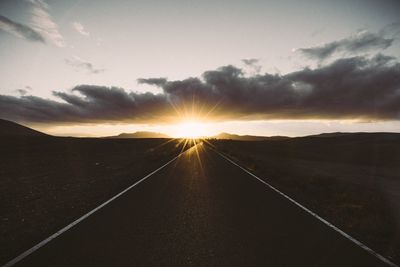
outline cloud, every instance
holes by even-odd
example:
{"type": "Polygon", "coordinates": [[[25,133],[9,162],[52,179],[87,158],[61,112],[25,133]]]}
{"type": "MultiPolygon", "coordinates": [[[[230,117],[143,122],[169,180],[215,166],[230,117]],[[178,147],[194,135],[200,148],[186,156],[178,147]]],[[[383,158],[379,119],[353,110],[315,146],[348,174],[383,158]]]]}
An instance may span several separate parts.
{"type": "Polygon", "coordinates": [[[63,37],[60,33],[57,25],[49,13],[49,5],[42,0],[27,0],[31,5],[31,24],[33,28],[48,40],[55,45],[59,47],[65,47],[65,42],[63,37]]]}
{"type": "Polygon", "coordinates": [[[248,67],[252,69],[254,75],[260,73],[262,66],[258,64],[260,60],[255,58],[251,58],[249,59],[242,59],[242,62],[248,67]]]}
{"type": "Polygon", "coordinates": [[[259,61],[259,59],[253,58],[249,59],[242,59],[242,62],[247,65],[251,65],[250,66],[258,63],[259,61]]]}
{"type": "Polygon", "coordinates": [[[379,54],[373,57],[359,56],[339,59],[325,66],[312,69],[308,68],[283,75],[265,73],[246,77],[243,70],[234,66],[226,66],[213,70],[205,71],[201,77],[170,81],[164,78],[140,79],[139,82],[159,86],[162,90],[161,94],[129,92],[121,88],[89,85],[79,85],[69,92],[53,92],[59,101],[24,95],[19,97],[4,95],[0,95],[0,117],[18,121],[55,123],[102,122],[166,122],[176,118],[177,114],[185,110],[191,110],[191,104],[204,113],[215,107],[211,115],[216,119],[233,119],[237,120],[256,119],[347,119],[370,120],[400,120],[400,63],[391,57],[379,54]]]}
{"type": "Polygon", "coordinates": [[[85,71],[90,74],[96,74],[101,73],[105,71],[105,69],[99,69],[94,67],[92,63],[86,61],[77,56],[72,56],[74,57],[65,59],[65,63],[70,66],[74,67],[77,71],[81,71],[81,70],[85,71]]]}
{"type": "Polygon", "coordinates": [[[45,43],[45,39],[39,32],[32,28],[28,26],[11,20],[4,16],[0,15],[0,29],[20,38],[22,38],[30,41],[37,42],[45,43]]]}
{"type": "Polygon", "coordinates": [[[16,89],[15,91],[21,95],[22,95],[22,96],[27,94],[29,92],[27,90],[23,89],[16,89]]]}
{"type": "Polygon", "coordinates": [[[73,22],[72,25],[75,30],[79,33],[84,36],[88,36],[91,34],[87,31],[86,31],[84,27],[81,23],[77,22],[73,22]]]}
{"type": "Polygon", "coordinates": [[[300,48],[296,50],[305,56],[311,59],[316,59],[322,61],[338,53],[348,54],[352,54],[356,53],[365,52],[378,49],[383,50],[387,48],[393,44],[394,38],[386,38],[381,31],[381,33],[373,33],[366,31],[362,31],[347,38],[317,46],[306,48],[300,48]]]}
{"type": "Polygon", "coordinates": [[[23,96],[29,93],[29,91],[32,91],[32,88],[29,86],[25,86],[25,88],[16,89],[15,92],[16,92],[22,96],[23,96]]]}
{"type": "Polygon", "coordinates": [[[400,21],[395,21],[397,22],[394,22],[385,26],[382,30],[383,33],[388,35],[392,35],[393,37],[397,37],[400,33],[400,21]]]}
{"type": "Polygon", "coordinates": [[[17,97],[0,95],[0,117],[7,118],[17,121],[44,122],[48,123],[55,122],[61,123],[66,122],[82,122],[105,121],[148,120],[155,120],[157,115],[153,111],[162,109],[165,105],[165,97],[161,95],[156,95],[148,93],[138,94],[132,92],[128,93],[121,88],[85,85],[81,85],[75,87],[70,93],[60,92],[54,92],[54,95],[65,102],[60,102],[33,96],[25,96],[17,97]],[[76,91],[80,95],[74,94],[76,91]]]}
{"type": "Polygon", "coordinates": [[[161,87],[166,84],[167,80],[166,78],[150,78],[148,79],[140,78],[136,81],[140,84],[144,84],[153,85],[160,87],[161,87]]]}

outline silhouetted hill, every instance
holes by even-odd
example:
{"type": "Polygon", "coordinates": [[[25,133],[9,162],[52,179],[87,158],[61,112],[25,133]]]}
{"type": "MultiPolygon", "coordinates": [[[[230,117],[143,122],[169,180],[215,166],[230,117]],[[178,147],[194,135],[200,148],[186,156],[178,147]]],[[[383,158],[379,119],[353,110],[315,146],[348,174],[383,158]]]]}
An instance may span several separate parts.
{"type": "Polygon", "coordinates": [[[44,137],[49,135],[43,133],[24,126],[8,120],[0,119],[0,137],[44,137]]]}
{"type": "Polygon", "coordinates": [[[273,136],[269,137],[265,136],[259,136],[245,135],[241,135],[226,133],[221,133],[211,138],[220,139],[234,140],[247,141],[256,141],[275,140],[282,140],[289,139],[289,137],[283,136],[273,136]]]}
{"type": "Polygon", "coordinates": [[[335,141],[335,140],[340,141],[338,140],[350,142],[372,142],[395,141],[400,141],[400,133],[386,132],[353,132],[355,133],[347,132],[334,132],[332,133],[323,133],[315,135],[294,138],[292,139],[307,140],[312,140],[321,139],[325,139],[335,141]]]}
{"type": "Polygon", "coordinates": [[[336,137],[350,135],[359,134],[357,133],[341,132],[334,132],[330,133],[322,133],[313,135],[305,136],[308,137],[336,137]]]}
{"type": "Polygon", "coordinates": [[[116,136],[110,136],[105,138],[122,138],[120,139],[129,138],[171,138],[167,135],[162,133],[151,132],[147,131],[137,131],[139,132],[131,133],[122,133],[116,136]]]}

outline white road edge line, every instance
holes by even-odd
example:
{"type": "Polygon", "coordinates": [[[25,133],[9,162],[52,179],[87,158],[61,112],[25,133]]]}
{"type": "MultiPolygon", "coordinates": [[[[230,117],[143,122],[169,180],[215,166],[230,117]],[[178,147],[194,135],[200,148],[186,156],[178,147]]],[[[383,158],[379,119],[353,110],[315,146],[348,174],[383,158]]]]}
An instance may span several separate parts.
{"type": "Polygon", "coordinates": [[[82,216],[76,220],[66,226],[47,238],[37,244],[24,252],[10,261],[3,265],[3,267],[9,267],[14,265],[23,259],[42,247],[54,239],[70,229],[79,223],[87,218],[91,215],[119,197],[124,194],[131,189],[145,180],[165,167],[174,161],[187,151],[193,148],[192,147],[182,152],[178,155],[160,167],[148,174],[144,177],[133,184],[116,195],[95,208],[82,216]]]}
{"type": "Polygon", "coordinates": [[[302,209],[323,223],[354,243],[371,254],[390,266],[397,267],[399,266],[392,262],[383,256],[373,250],[364,244],[343,231],[331,223],[321,217],[317,214],[310,210],[293,199],[280,191],[254,174],[249,171],[245,168],[239,165],[226,156],[215,149],[211,148],[213,150],[218,154],[229,162],[240,168],[248,174],[262,183],[288,200],[302,209]]]}

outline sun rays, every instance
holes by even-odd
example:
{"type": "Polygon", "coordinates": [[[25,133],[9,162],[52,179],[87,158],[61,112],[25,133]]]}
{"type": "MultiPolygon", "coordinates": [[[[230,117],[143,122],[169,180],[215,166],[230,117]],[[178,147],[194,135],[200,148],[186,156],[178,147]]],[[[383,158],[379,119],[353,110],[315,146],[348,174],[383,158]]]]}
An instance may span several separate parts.
{"type": "Polygon", "coordinates": [[[175,113],[176,119],[176,124],[171,125],[172,129],[171,136],[175,138],[179,138],[194,139],[204,138],[212,135],[212,130],[209,123],[213,120],[213,114],[219,105],[220,101],[213,105],[202,103],[196,100],[196,95],[193,95],[191,100],[184,102],[176,103],[172,100],[169,102],[175,113]]]}
{"type": "MultiPolygon", "coordinates": [[[[175,103],[172,101],[169,102],[175,113],[175,118],[170,126],[171,131],[167,133],[172,137],[156,147],[159,148],[178,139],[177,147],[179,147],[179,154],[188,153],[190,157],[193,157],[200,167],[201,171],[204,171],[202,161],[203,142],[207,142],[206,138],[214,134],[210,126],[213,116],[220,102],[214,106],[201,105],[195,101],[196,97],[194,95],[191,102],[187,103],[188,102],[175,103]]],[[[175,164],[176,165],[180,161],[176,161],[175,164]]]]}

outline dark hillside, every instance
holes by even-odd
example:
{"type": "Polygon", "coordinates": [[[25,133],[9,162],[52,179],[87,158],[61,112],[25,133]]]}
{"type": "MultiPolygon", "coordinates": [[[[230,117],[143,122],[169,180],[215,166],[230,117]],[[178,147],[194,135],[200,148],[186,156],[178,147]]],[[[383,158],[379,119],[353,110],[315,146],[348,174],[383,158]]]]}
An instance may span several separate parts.
{"type": "Polygon", "coordinates": [[[24,126],[11,121],[0,119],[0,137],[33,137],[31,136],[38,137],[44,137],[49,135],[43,133],[24,126]]]}

